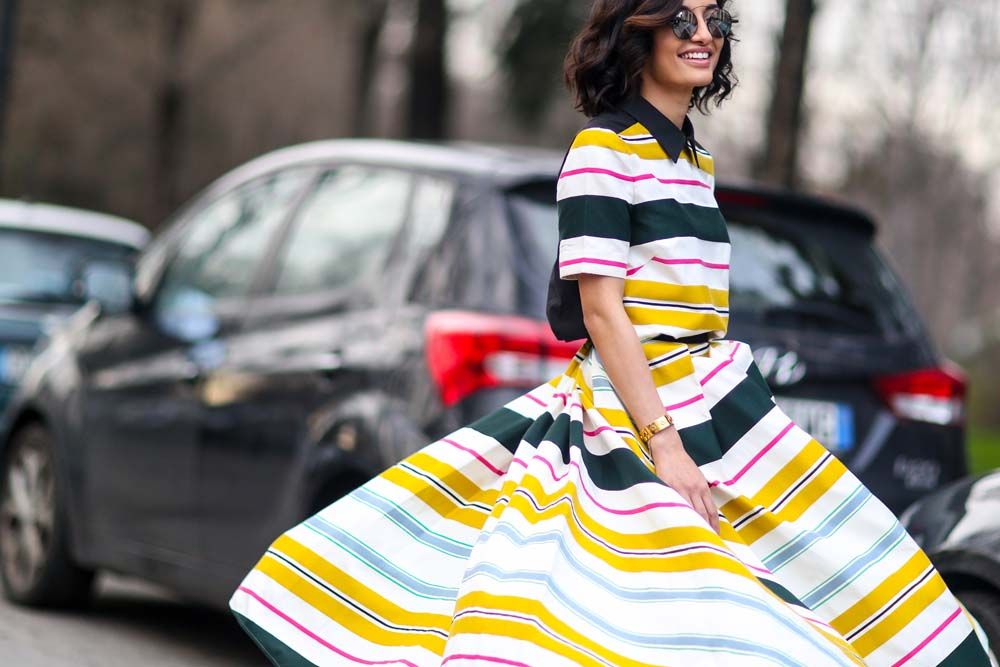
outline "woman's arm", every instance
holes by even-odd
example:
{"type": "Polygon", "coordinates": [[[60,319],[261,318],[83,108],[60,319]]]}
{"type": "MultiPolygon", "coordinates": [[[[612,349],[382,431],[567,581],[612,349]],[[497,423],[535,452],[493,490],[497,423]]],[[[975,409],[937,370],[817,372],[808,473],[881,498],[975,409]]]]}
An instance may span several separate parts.
{"type": "MultiPolygon", "coordinates": [[[[581,273],[578,278],[585,326],[613,385],[636,424],[640,428],[664,414],[664,409],[651,375],[646,357],[634,328],[623,306],[624,280],[620,278],[581,273]]],[[[717,509],[704,476],[684,449],[676,429],[671,427],[654,435],[649,444],[657,476],[687,500],[705,519],[715,531],[719,531],[717,509]]]]}

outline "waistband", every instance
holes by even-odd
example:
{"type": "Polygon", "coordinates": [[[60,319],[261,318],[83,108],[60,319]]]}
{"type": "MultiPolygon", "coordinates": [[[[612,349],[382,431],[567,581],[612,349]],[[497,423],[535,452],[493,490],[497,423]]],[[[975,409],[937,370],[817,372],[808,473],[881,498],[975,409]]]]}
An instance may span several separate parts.
{"type": "Polygon", "coordinates": [[[709,331],[704,333],[686,337],[674,337],[664,334],[659,334],[647,340],[653,340],[657,341],[682,343],[690,345],[693,344],[700,344],[709,342],[714,339],[709,331]]]}

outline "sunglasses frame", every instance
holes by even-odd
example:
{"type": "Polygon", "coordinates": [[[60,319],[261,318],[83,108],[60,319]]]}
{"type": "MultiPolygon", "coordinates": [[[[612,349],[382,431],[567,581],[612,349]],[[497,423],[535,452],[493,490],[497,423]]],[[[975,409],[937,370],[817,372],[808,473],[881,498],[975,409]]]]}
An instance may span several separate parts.
{"type": "MultiPolygon", "coordinates": [[[[728,10],[717,6],[708,8],[703,13],[703,18],[710,33],[715,38],[726,38],[731,34],[732,24],[738,23],[738,19],[734,18],[728,10]],[[719,26],[723,23],[728,23],[729,29],[723,32],[719,26]],[[723,17],[728,17],[728,21],[723,21],[723,17]]],[[[678,11],[668,22],[677,38],[683,40],[691,40],[698,31],[699,20],[698,15],[691,9],[685,7],[678,11]],[[685,14],[689,14],[694,20],[681,17],[685,14]]]]}

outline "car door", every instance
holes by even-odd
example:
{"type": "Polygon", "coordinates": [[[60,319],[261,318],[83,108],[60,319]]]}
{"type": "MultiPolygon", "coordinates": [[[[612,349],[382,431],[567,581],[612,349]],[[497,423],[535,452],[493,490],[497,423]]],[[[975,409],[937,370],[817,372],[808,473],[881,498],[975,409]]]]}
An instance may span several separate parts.
{"type": "MultiPolygon", "coordinates": [[[[275,536],[302,517],[310,502],[317,462],[307,445],[323,438],[328,424],[322,409],[364,389],[365,373],[391,357],[382,344],[393,312],[378,301],[386,282],[386,271],[411,199],[412,179],[408,172],[391,168],[345,165],[326,170],[303,202],[274,261],[270,288],[254,302],[245,327],[231,342],[225,362],[207,375],[204,396],[206,425],[202,441],[201,514],[208,519],[201,525],[206,552],[223,573],[242,574],[275,536]]],[[[345,452],[336,447],[323,455],[336,456],[345,452]]]]}
{"type": "MultiPolygon", "coordinates": [[[[276,234],[313,172],[299,169],[275,173],[208,197],[196,205],[166,248],[153,249],[163,257],[154,295],[141,313],[109,318],[96,326],[80,359],[87,375],[83,437],[88,441],[85,478],[98,540],[117,546],[118,556],[163,562],[181,568],[192,567],[199,557],[197,504],[198,440],[202,426],[200,394],[204,373],[222,363],[226,356],[226,342],[245,314],[248,294],[276,234]]],[[[141,263],[137,281],[150,280],[141,263]]]]}

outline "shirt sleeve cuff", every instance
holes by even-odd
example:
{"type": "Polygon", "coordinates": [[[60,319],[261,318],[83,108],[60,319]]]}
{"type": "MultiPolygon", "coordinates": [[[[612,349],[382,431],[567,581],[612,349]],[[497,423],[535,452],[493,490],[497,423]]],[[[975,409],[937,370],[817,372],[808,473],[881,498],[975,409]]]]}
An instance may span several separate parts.
{"type": "Polygon", "coordinates": [[[595,237],[580,236],[561,241],[559,248],[559,274],[561,279],[575,279],[581,274],[590,274],[621,278],[626,278],[629,244],[625,241],[595,237]]]}

